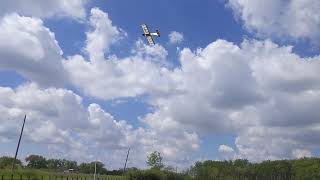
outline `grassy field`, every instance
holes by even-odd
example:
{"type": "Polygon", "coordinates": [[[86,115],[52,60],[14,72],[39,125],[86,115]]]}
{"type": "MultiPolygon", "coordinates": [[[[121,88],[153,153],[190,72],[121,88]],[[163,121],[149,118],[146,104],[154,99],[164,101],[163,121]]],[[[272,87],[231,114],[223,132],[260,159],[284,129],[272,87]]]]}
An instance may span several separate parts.
{"type": "MultiPolygon", "coordinates": [[[[76,173],[68,173],[52,172],[44,170],[23,169],[19,169],[14,171],[13,179],[11,170],[1,170],[0,168],[0,180],[93,180],[93,175],[76,173]]],[[[114,176],[102,175],[96,178],[98,180],[127,180],[127,178],[123,176],[114,176]]]]}

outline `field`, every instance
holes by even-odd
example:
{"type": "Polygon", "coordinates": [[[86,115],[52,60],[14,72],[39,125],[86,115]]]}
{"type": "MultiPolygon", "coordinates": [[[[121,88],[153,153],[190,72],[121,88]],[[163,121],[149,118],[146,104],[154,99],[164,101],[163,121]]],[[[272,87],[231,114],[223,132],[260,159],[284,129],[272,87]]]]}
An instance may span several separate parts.
{"type": "MultiPolygon", "coordinates": [[[[93,174],[70,173],[52,172],[44,170],[18,169],[20,170],[15,170],[15,171],[12,178],[12,174],[11,170],[0,170],[0,180],[93,180],[93,174]]],[[[127,180],[127,177],[121,176],[117,176],[101,175],[96,177],[96,180],[127,180]]]]}

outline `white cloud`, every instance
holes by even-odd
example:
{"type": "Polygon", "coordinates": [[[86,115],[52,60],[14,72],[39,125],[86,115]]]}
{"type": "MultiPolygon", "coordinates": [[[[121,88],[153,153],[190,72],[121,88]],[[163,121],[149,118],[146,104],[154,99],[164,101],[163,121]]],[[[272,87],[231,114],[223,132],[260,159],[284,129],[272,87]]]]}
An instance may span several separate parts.
{"type": "Polygon", "coordinates": [[[233,153],[234,151],[234,149],[229,146],[222,144],[221,146],[220,144],[218,151],[221,153],[233,153]]]}
{"type": "Polygon", "coordinates": [[[320,27],[320,14],[319,10],[320,6],[320,2],[317,0],[293,0],[289,1],[283,0],[265,0],[261,1],[249,0],[228,0],[228,6],[232,8],[235,13],[236,17],[242,20],[246,29],[250,31],[255,32],[260,36],[265,37],[271,36],[282,39],[285,37],[295,39],[305,39],[309,40],[314,43],[318,44],[320,37],[320,33],[317,31],[320,27]]]}
{"type": "Polygon", "coordinates": [[[315,137],[320,133],[317,122],[320,116],[315,107],[319,107],[320,89],[320,79],[317,74],[320,64],[319,56],[307,58],[302,58],[292,52],[292,47],[280,47],[268,40],[264,41],[245,41],[239,46],[223,40],[217,40],[206,47],[193,52],[189,49],[182,49],[180,59],[181,67],[177,68],[170,72],[168,76],[174,82],[179,93],[164,97],[153,96],[151,103],[155,108],[154,112],[149,114],[144,120],[152,126],[157,127],[165,132],[176,127],[192,130],[199,134],[214,133],[231,133],[236,134],[237,157],[246,158],[253,161],[258,161],[267,159],[288,158],[294,157],[293,152],[300,148],[311,152],[318,147],[315,137]]]}
{"type": "Polygon", "coordinates": [[[0,87],[0,110],[2,117],[0,128],[0,139],[3,144],[16,141],[24,113],[27,117],[23,141],[25,145],[32,144],[32,149],[28,149],[24,146],[24,154],[34,153],[34,150],[41,147],[48,150],[48,156],[53,157],[73,159],[77,160],[81,162],[85,160],[94,160],[98,156],[102,162],[106,162],[107,167],[116,168],[122,167],[123,163],[120,159],[123,158],[128,147],[131,147],[132,151],[136,158],[130,160],[131,166],[144,167],[147,154],[155,150],[161,151],[167,162],[175,163],[178,160],[183,160],[188,153],[193,150],[198,142],[198,138],[196,134],[183,131],[177,129],[170,137],[165,135],[157,129],[150,127],[146,124],[145,128],[140,127],[135,129],[125,121],[121,120],[115,120],[113,116],[105,111],[97,104],[90,104],[87,108],[83,106],[81,97],[69,90],[64,89],[50,88],[43,89],[33,83],[22,85],[15,89],[4,87],[0,87]],[[100,152],[98,149],[104,149],[100,152]]]}
{"type": "Polygon", "coordinates": [[[184,39],[183,34],[179,32],[176,31],[172,31],[168,36],[169,38],[169,42],[172,44],[177,44],[181,43],[184,39]]]}
{"type": "Polygon", "coordinates": [[[0,18],[0,69],[5,69],[14,70],[26,78],[36,82],[42,85],[64,85],[68,80],[67,75],[64,71],[61,59],[62,52],[52,32],[48,28],[44,27],[42,20],[35,18],[20,16],[14,13],[0,18]]]}
{"type": "Polygon", "coordinates": [[[144,44],[140,41],[137,41],[136,46],[132,51],[132,54],[128,57],[120,59],[115,56],[104,57],[104,53],[108,51],[110,45],[123,36],[122,31],[118,28],[112,25],[111,21],[108,17],[107,14],[97,9],[93,9],[91,12],[90,22],[93,30],[87,33],[87,42],[86,49],[89,54],[89,60],[85,60],[84,56],[76,55],[68,58],[68,60],[64,61],[64,67],[69,73],[73,84],[83,90],[88,95],[103,99],[112,99],[120,97],[132,97],[141,95],[147,92],[160,93],[164,91],[167,92],[169,85],[163,75],[167,72],[167,69],[161,67],[167,64],[166,60],[167,52],[163,47],[158,45],[151,47],[144,44]]]}
{"type": "Polygon", "coordinates": [[[104,58],[104,52],[108,52],[110,45],[120,39],[124,36],[126,36],[126,33],[120,29],[115,26],[112,25],[112,21],[109,19],[108,14],[104,12],[97,8],[92,8],[91,11],[90,21],[90,25],[93,29],[93,30],[86,33],[87,37],[85,50],[89,53],[91,61],[96,61],[105,59],[104,58]]]}
{"type": "MultiPolygon", "coordinates": [[[[91,104],[86,107],[82,106],[81,97],[66,89],[52,88],[42,89],[34,83],[23,85],[15,89],[0,87],[0,112],[5,119],[0,126],[0,140],[8,142],[18,135],[11,132],[18,132],[17,121],[27,112],[30,123],[26,131],[28,141],[42,144],[49,143],[48,148],[50,152],[75,158],[85,156],[94,160],[97,147],[107,149],[102,158],[109,158],[107,162],[120,167],[119,161],[128,146],[132,146],[135,159],[131,161],[134,166],[136,162],[144,162],[147,153],[157,150],[161,151],[167,161],[183,164],[192,161],[189,154],[200,147],[199,135],[210,133],[232,133],[237,137],[235,143],[235,157],[247,158],[254,161],[269,159],[298,157],[311,155],[314,150],[319,148],[320,125],[318,121],[320,116],[318,109],[320,100],[320,79],[317,72],[320,67],[320,56],[302,58],[292,52],[291,46],[279,46],[268,40],[264,41],[246,40],[239,46],[224,40],[218,40],[201,49],[193,50],[186,48],[181,50],[179,59],[181,66],[171,69],[167,59],[168,52],[160,45],[150,47],[138,40],[129,57],[119,58],[114,55],[105,57],[113,43],[122,38],[123,32],[117,27],[113,25],[107,14],[95,8],[91,10],[90,24],[93,28],[88,32],[85,50],[89,55],[88,61],[83,55],[74,55],[61,62],[61,51],[51,32],[43,26],[42,21],[36,18],[30,18],[13,14],[3,17],[0,22],[0,58],[1,68],[14,70],[31,80],[40,84],[55,86],[70,76],[72,84],[90,96],[106,100],[124,97],[133,97],[148,94],[148,104],[154,108],[152,112],[140,118],[143,126],[135,129],[125,121],[117,120],[97,104],[91,104]],[[8,38],[12,33],[16,34],[16,38],[8,38]],[[29,51],[24,47],[32,47],[33,51],[29,51]],[[115,156],[110,161],[110,153],[115,156]],[[68,72],[68,76],[63,73],[68,72]]],[[[223,144],[220,151],[232,151],[223,144]]]]}
{"type": "Polygon", "coordinates": [[[2,15],[9,14],[15,12],[22,15],[28,16],[39,17],[43,18],[55,16],[61,17],[66,16],[71,17],[77,19],[84,19],[85,17],[85,7],[84,7],[87,1],[88,0],[57,0],[51,1],[33,0],[32,2],[28,1],[20,0],[3,0],[1,1],[0,12],[0,16],[2,15]]]}
{"type": "Polygon", "coordinates": [[[301,149],[297,149],[293,151],[293,156],[297,158],[310,157],[311,157],[311,152],[308,150],[301,149]]]}

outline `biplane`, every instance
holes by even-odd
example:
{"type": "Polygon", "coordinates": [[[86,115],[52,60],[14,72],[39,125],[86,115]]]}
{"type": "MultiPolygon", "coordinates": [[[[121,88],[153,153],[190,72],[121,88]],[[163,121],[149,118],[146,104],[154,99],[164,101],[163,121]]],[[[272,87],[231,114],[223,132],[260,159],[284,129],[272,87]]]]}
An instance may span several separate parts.
{"type": "Polygon", "coordinates": [[[141,26],[143,30],[144,33],[142,35],[146,37],[148,41],[149,45],[155,45],[155,43],[152,36],[155,36],[160,37],[160,33],[159,30],[155,30],[157,31],[155,33],[151,33],[148,28],[146,24],[142,24],[141,26]]]}

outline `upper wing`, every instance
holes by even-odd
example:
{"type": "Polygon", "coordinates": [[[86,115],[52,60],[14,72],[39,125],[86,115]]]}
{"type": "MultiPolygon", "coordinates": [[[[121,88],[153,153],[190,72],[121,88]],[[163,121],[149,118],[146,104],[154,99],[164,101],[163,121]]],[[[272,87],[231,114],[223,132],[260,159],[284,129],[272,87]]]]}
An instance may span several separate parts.
{"type": "Polygon", "coordinates": [[[153,36],[146,36],[147,39],[149,43],[149,45],[155,45],[155,43],[152,37],[153,36]]]}
{"type": "Polygon", "coordinates": [[[150,34],[150,33],[146,24],[142,24],[141,26],[144,32],[144,34],[150,34]]]}

